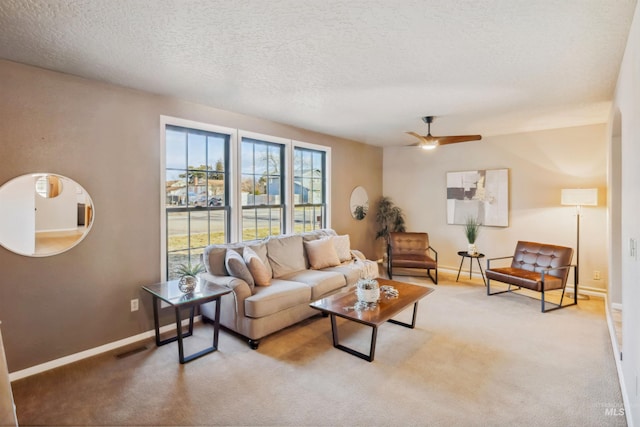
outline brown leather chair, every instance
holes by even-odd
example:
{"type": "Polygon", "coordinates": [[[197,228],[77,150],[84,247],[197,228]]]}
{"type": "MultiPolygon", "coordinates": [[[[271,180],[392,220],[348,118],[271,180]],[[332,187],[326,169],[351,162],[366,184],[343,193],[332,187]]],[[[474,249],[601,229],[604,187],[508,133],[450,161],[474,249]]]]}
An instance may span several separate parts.
{"type": "Polygon", "coordinates": [[[437,259],[438,255],[436,251],[430,246],[428,233],[414,232],[390,232],[389,236],[387,268],[389,279],[392,279],[393,267],[417,269],[424,269],[431,280],[437,285],[438,281],[437,259]],[[435,270],[435,279],[431,274],[431,270],[435,270]]]}
{"type": "Polygon", "coordinates": [[[573,248],[541,243],[524,241],[518,241],[513,256],[487,259],[487,267],[485,271],[487,286],[487,295],[494,295],[512,291],[511,287],[524,288],[541,293],[541,311],[546,312],[577,304],[578,283],[577,282],[576,265],[571,265],[573,254],[573,248]],[[562,305],[570,268],[574,268],[574,294],[573,303],[562,305]],[[550,303],[555,306],[549,309],[545,309],[545,291],[562,289],[562,293],[559,304],[550,303]],[[491,279],[508,284],[507,290],[491,293],[491,279]],[[507,267],[491,267],[491,260],[512,259],[511,265],[507,267]]]}

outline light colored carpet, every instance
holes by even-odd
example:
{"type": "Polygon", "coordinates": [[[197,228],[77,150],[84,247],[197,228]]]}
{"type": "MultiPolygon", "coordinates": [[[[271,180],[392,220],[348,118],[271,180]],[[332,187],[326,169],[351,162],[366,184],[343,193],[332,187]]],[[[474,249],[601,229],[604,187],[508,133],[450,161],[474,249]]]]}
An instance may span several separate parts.
{"type": "MultiPolygon", "coordinates": [[[[109,353],[12,383],[20,425],[179,426],[231,425],[290,426],[397,426],[401,425],[458,426],[585,426],[626,425],[624,416],[612,415],[612,407],[619,415],[622,403],[602,299],[579,301],[579,306],[542,314],[537,300],[509,294],[488,297],[480,280],[455,282],[455,275],[441,274],[438,287],[423,278],[395,277],[437,289],[420,302],[415,330],[388,323],[379,328],[375,362],[369,363],[332,347],[330,319],[317,316],[264,339],[257,351],[250,350],[244,341],[222,330],[219,351],[182,366],[178,363],[176,343],[156,348],[152,340],[143,342],[148,349],[120,359],[109,353]]],[[[365,351],[370,338],[370,328],[339,320],[342,335],[347,342],[365,351]]],[[[210,344],[211,325],[198,325],[195,336],[187,339],[186,353],[210,344]]],[[[409,322],[411,310],[406,310],[397,318],[409,322]]]]}

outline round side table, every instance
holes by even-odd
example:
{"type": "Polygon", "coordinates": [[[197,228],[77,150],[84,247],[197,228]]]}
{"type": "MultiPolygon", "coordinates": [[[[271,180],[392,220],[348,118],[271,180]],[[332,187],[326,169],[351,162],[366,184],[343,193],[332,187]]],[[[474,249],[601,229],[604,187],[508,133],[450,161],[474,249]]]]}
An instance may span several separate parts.
{"type": "Polygon", "coordinates": [[[471,279],[472,277],[473,259],[476,259],[480,270],[483,281],[486,287],[486,282],[484,274],[481,266],[480,259],[486,256],[481,253],[479,253],[472,255],[465,251],[458,251],[457,254],[461,257],[461,261],[457,277],[456,282],[458,281],[463,263],[465,258],[469,258],[470,262],[469,278],[471,279]]]}

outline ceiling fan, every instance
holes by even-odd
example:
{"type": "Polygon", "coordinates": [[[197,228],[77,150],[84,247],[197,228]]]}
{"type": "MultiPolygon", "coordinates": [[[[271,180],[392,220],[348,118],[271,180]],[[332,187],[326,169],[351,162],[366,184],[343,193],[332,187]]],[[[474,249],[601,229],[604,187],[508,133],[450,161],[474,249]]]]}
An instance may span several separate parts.
{"type": "Polygon", "coordinates": [[[412,146],[417,146],[426,150],[430,150],[435,148],[440,145],[480,140],[482,139],[481,135],[469,135],[447,136],[432,136],[430,132],[430,126],[434,118],[433,116],[426,116],[421,119],[428,125],[428,133],[425,137],[414,132],[405,132],[421,140],[419,142],[411,145],[412,146]]]}

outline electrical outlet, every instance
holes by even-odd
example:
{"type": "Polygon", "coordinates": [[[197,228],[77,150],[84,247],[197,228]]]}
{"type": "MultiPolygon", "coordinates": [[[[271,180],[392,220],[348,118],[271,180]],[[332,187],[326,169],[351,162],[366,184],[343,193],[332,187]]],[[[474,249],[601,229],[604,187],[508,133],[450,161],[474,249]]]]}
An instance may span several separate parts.
{"type": "Polygon", "coordinates": [[[130,302],[131,313],[132,312],[138,311],[139,307],[139,300],[137,299],[132,299],[130,302]]]}
{"type": "Polygon", "coordinates": [[[596,280],[601,280],[601,275],[600,271],[596,270],[593,273],[593,279],[596,280]]]}

